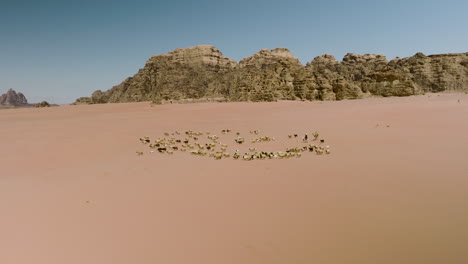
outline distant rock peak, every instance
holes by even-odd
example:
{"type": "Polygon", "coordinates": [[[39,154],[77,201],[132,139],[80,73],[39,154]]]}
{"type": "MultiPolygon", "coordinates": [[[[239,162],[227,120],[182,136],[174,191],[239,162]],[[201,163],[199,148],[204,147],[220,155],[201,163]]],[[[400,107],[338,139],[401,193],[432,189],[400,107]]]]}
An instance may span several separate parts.
{"type": "Polygon", "coordinates": [[[18,93],[14,90],[11,88],[4,94],[0,95],[0,105],[19,106],[23,106],[28,105],[27,99],[26,98],[22,93],[18,92],[18,93]]]}

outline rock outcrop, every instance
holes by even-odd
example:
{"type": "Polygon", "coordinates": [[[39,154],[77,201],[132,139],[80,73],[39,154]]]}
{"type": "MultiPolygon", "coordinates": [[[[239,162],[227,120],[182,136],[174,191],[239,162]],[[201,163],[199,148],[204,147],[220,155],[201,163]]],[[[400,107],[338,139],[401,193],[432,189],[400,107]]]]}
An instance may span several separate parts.
{"type": "MultiPolygon", "coordinates": [[[[199,98],[207,96],[225,96],[223,76],[238,65],[235,61],[223,56],[216,47],[205,45],[182,49],[177,49],[166,54],[151,57],[143,68],[138,71],[133,77],[128,78],[120,84],[105,92],[99,90],[94,92],[90,99],[91,103],[124,102],[155,100],[162,98],[167,100],[172,99],[176,100],[183,98],[199,98]]],[[[79,103],[87,102],[87,98],[80,98],[79,103]]]]}
{"type": "Polygon", "coordinates": [[[17,107],[22,106],[27,106],[28,104],[26,97],[21,93],[19,91],[18,93],[12,89],[11,88],[4,94],[0,95],[0,105],[17,107]]]}
{"type": "Polygon", "coordinates": [[[468,53],[433,55],[427,56],[421,53],[404,59],[397,58],[390,61],[383,55],[368,54],[362,55],[350,53],[345,56],[342,61],[337,61],[332,55],[326,54],[315,58],[304,66],[288,49],[280,48],[270,50],[264,49],[238,63],[224,56],[216,47],[206,45],[177,49],[168,53],[151,57],[143,68],[120,84],[107,91],[96,90],[91,97],[80,97],[76,103],[103,103],[172,100],[193,98],[222,97],[227,100],[238,101],[310,100],[336,100],[361,98],[374,95],[381,96],[406,96],[430,92],[453,91],[468,91],[468,53]]]}
{"type": "Polygon", "coordinates": [[[271,50],[264,49],[253,55],[240,61],[239,66],[234,71],[238,81],[235,83],[230,83],[230,87],[229,99],[234,100],[269,101],[283,99],[293,100],[307,98],[311,100],[317,99],[317,95],[313,94],[316,87],[313,86],[314,80],[312,74],[306,70],[296,57],[294,57],[290,51],[284,48],[278,48],[271,50]]]}

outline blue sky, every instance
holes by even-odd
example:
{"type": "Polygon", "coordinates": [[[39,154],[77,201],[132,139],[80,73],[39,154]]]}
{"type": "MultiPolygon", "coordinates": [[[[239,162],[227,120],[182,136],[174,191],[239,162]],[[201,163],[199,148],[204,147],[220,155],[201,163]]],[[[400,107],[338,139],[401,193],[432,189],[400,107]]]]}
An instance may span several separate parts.
{"type": "Polygon", "coordinates": [[[316,56],[326,53],[332,54],[340,60],[347,52],[384,54],[389,58],[410,56],[420,51],[426,54],[457,52],[468,52],[468,1],[440,1],[364,0],[280,1],[276,0],[264,1],[234,1],[210,0],[188,1],[183,0],[163,1],[138,0],[130,1],[113,0],[115,1],[0,0],[0,94],[11,88],[23,92],[31,102],[46,100],[56,103],[70,103],[80,96],[88,96],[96,89],[106,90],[136,73],[151,55],[165,53],[178,47],[182,48],[202,44],[210,44],[219,48],[224,55],[238,61],[253,54],[263,48],[287,47],[305,64],[316,56]]]}

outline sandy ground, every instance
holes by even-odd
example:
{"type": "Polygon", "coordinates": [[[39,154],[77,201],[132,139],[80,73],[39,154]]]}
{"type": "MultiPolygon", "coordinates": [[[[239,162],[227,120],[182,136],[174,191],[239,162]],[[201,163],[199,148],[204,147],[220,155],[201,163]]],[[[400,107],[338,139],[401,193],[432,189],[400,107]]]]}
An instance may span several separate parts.
{"type": "Polygon", "coordinates": [[[380,98],[335,102],[221,103],[151,106],[147,103],[56,107],[47,109],[0,110],[0,264],[11,264],[200,263],[309,263],[333,264],[354,263],[438,263],[468,263],[468,94],[433,94],[406,98],[380,98]],[[142,136],[160,137],[165,131],[184,130],[219,131],[228,128],[248,135],[249,130],[260,129],[264,134],[278,138],[273,144],[297,144],[286,138],[288,134],[318,131],[332,149],[332,154],[322,156],[305,154],[302,158],[282,160],[247,161],[228,159],[216,160],[179,153],[173,155],[151,154],[137,139],[142,136]],[[135,154],[140,150],[146,152],[142,157],[135,154]]]}

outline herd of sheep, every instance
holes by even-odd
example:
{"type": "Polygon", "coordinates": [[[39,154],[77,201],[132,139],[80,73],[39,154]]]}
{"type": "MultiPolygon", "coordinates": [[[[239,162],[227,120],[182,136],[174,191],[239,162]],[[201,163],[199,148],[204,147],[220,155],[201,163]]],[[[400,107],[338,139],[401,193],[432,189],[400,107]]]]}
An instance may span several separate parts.
{"type": "MultiPolygon", "coordinates": [[[[284,151],[273,151],[257,150],[258,143],[270,142],[277,140],[273,137],[267,136],[259,136],[260,132],[259,130],[248,131],[252,137],[249,141],[257,147],[250,147],[242,155],[239,149],[232,151],[228,150],[229,146],[220,142],[220,136],[207,132],[197,132],[189,130],[182,133],[178,131],[171,133],[168,132],[164,133],[164,137],[153,140],[147,136],[140,138],[141,143],[150,147],[149,153],[173,154],[176,152],[185,152],[194,155],[210,157],[218,160],[231,157],[237,160],[246,160],[283,159],[295,157],[300,158],[304,152],[314,153],[318,155],[326,154],[330,154],[330,147],[324,144],[324,139],[319,139],[319,132],[312,133],[313,139],[309,139],[308,134],[304,134],[302,138],[297,134],[288,135],[287,140],[297,142],[299,138],[302,146],[286,148],[284,151]]],[[[237,132],[233,141],[239,148],[246,145],[246,139],[237,132]]],[[[222,135],[231,134],[232,129],[225,129],[220,131],[222,135]]],[[[141,156],[145,152],[137,151],[137,155],[141,156]]]]}

